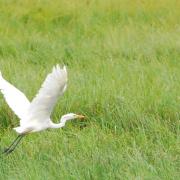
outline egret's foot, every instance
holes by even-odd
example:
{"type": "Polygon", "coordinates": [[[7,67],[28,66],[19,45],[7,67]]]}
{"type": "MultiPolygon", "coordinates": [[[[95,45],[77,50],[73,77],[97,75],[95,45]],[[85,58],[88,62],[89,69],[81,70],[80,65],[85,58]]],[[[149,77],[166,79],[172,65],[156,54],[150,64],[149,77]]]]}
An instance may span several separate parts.
{"type": "Polygon", "coordinates": [[[3,152],[3,154],[8,154],[14,151],[14,149],[8,148],[6,148],[3,152]]]}
{"type": "Polygon", "coordinates": [[[10,149],[4,153],[7,155],[13,152],[14,150],[15,149],[10,149]]]}
{"type": "Polygon", "coordinates": [[[14,149],[8,148],[6,148],[3,152],[3,154],[7,154],[5,155],[9,154],[14,151],[14,149]]]}
{"type": "Polygon", "coordinates": [[[3,154],[8,152],[8,151],[11,149],[8,148],[4,149],[3,153],[2,151],[3,154]]]}

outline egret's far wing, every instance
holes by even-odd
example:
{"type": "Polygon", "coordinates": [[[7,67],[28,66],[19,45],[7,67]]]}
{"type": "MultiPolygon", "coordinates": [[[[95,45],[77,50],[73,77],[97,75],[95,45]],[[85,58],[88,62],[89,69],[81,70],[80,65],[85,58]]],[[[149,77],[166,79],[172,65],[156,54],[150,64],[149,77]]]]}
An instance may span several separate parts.
{"type": "Polygon", "coordinates": [[[0,90],[4,96],[4,97],[6,101],[9,106],[20,119],[24,119],[26,115],[26,113],[29,107],[30,103],[26,96],[19,90],[7,81],[2,77],[1,72],[0,75],[0,90]]]}
{"type": "Polygon", "coordinates": [[[50,74],[48,74],[39,91],[35,98],[33,99],[28,111],[29,118],[30,119],[28,120],[41,122],[49,119],[54,106],[59,96],[62,95],[66,88],[67,82],[67,74],[66,67],[60,68],[58,64],[57,66],[55,66],[50,74]]]}

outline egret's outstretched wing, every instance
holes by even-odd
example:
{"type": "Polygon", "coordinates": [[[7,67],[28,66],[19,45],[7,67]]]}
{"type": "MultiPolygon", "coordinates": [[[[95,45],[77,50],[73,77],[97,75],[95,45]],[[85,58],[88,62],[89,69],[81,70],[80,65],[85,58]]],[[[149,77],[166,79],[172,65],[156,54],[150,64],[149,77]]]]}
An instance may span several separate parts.
{"type": "Polygon", "coordinates": [[[19,90],[15,87],[12,85],[2,77],[1,72],[0,74],[0,89],[2,93],[3,94],[6,101],[9,106],[20,119],[24,119],[26,115],[27,110],[29,107],[30,103],[26,96],[19,90]]]}
{"type": "Polygon", "coordinates": [[[59,96],[62,95],[66,88],[67,82],[67,74],[66,67],[60,68],[58,64],[57,66],[53,68],[52,72],[47,76],[38,93],[34,99],[33,100],[30,106],[28,111],[29,119],[30,121],[43,122],[49,119],[54,106],[59,96]]]}

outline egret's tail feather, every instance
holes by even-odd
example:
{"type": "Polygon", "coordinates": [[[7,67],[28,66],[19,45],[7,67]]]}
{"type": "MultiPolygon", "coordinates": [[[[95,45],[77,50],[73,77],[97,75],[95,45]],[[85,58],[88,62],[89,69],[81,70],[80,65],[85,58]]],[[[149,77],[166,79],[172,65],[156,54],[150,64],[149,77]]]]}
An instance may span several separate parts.
{"type": "Polygon", "coordinates": [[[23,134],[24,133],[24,129],[23,128],[19,126],[20,127],[12,128],[19,134],[23,134]]]}

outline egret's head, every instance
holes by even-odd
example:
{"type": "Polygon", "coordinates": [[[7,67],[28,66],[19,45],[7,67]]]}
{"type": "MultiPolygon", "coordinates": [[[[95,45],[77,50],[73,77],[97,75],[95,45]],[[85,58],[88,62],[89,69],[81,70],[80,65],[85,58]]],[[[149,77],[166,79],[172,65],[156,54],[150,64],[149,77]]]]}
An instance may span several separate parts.
{"type": "Polygon", "coordinates": [[[63,117],[62,117],[65,121],[75,119],[84,119],[85,117],[85,116],[72,113],[68,113],[70,114],[63,115],[63,117]]]}

